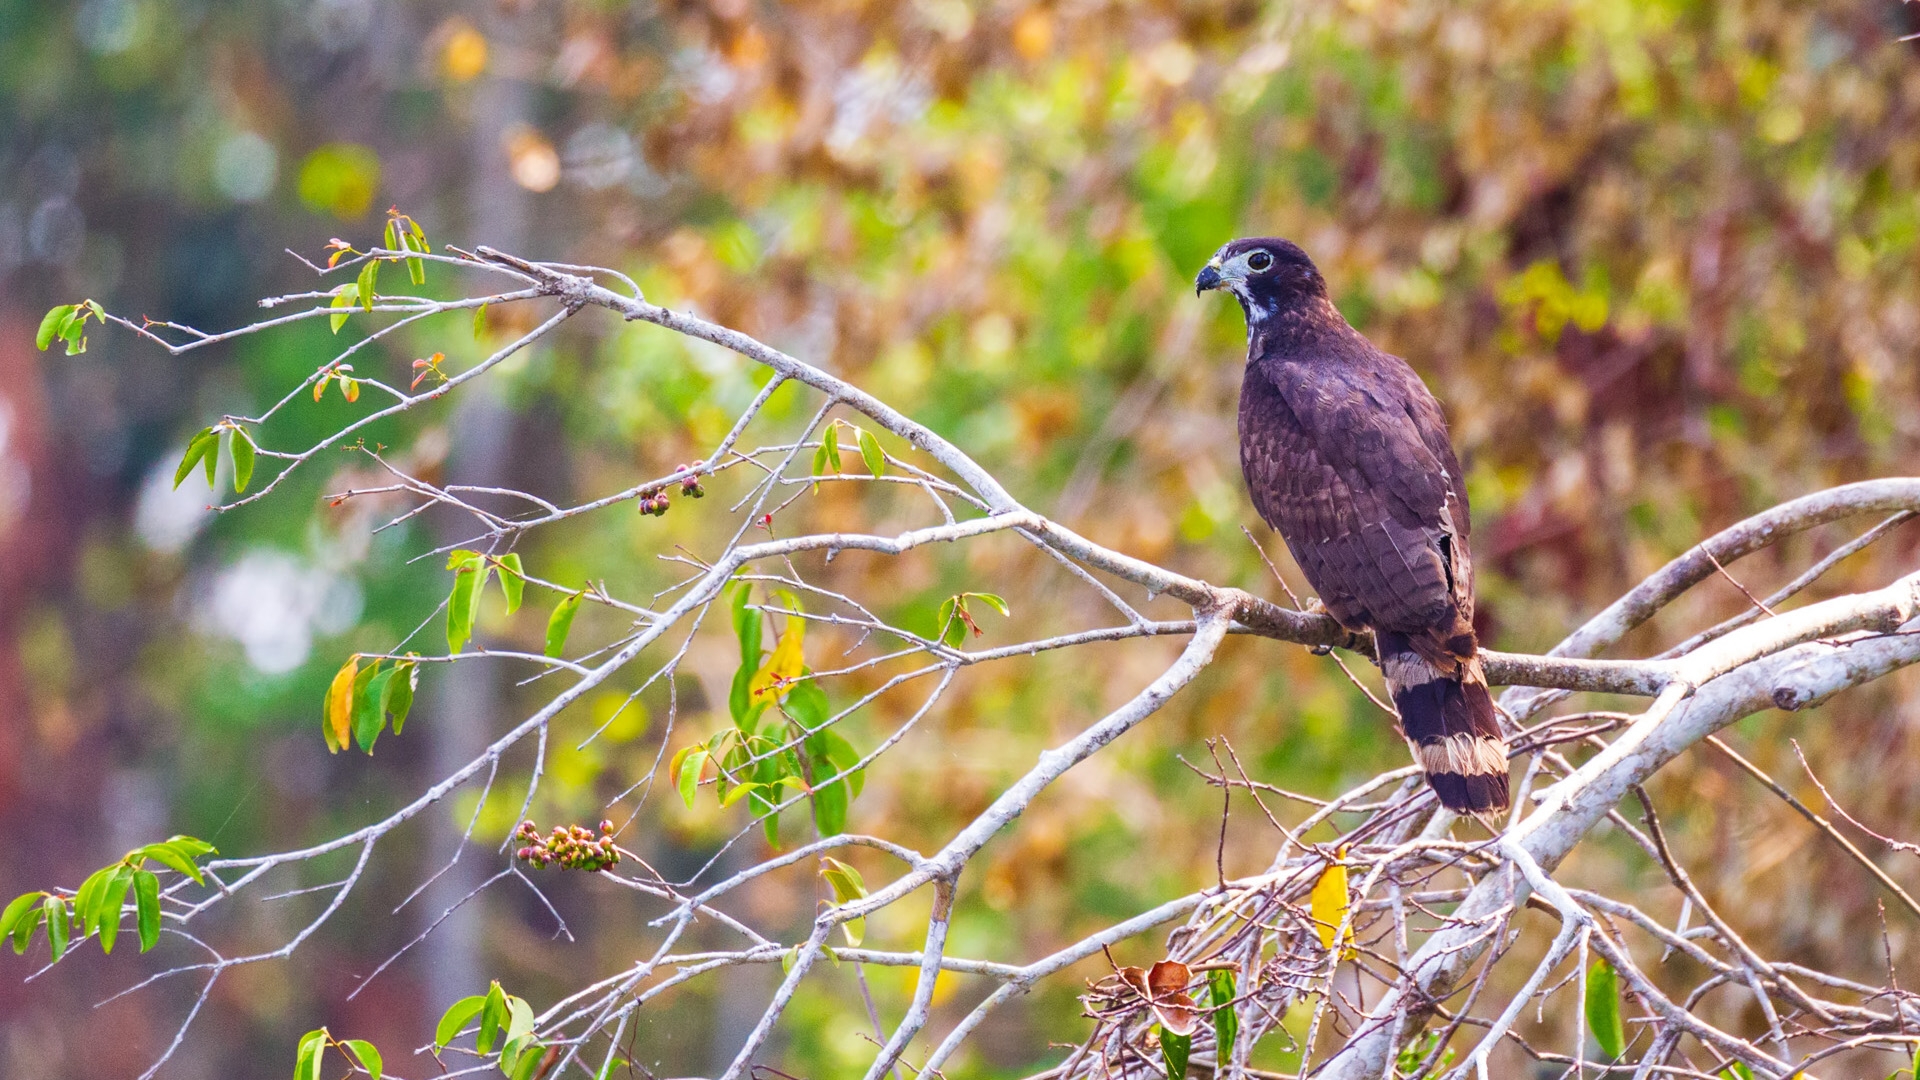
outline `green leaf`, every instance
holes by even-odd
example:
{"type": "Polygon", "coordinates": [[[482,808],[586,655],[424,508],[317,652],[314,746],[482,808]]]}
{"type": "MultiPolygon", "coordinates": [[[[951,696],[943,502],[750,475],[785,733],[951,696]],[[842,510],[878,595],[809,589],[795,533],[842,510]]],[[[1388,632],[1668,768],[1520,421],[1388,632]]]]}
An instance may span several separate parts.
{"type": "Polygon", "coordinates": [[[1230,1004],[1236,995],[1235,975],[1230,970],[1211,970],[1207,976],[1217,1050],[1216,1061],[1223,1063],[1230,1061],[1237,1033],[1237,1016],[1230,1004]]]}
{"type": "Polygon", "coordinates": [[[487,1001],[487,995],[473,995],[460,999],[447,1009],[437,1024],[434,1046],[436,1050],[443,1048],[452,1042],[469,1021],[481,1012],[487,1001]]]}
{"type": "Polygon", "coordinates": [[[482,1055],[491,1053],[501,1032],[502,1025],[508,1020],[508,1009],[504,992],[496,980],[490,986],[481,1015],[481,1027],[476,1039],[476,1050],[482,1055]]]}
{"type": "Polygon", "coordinates": [[[52,959],[57,962],[67,950],[70,925],[67,902],[57,895],[47,895],[42,906],[42,913],[49,939],[52,959]]]}
{"type": "Polygon", "coordinates": [[[835,781],[812,791],[811,800],[816,827],[822,837],[833,836],[844,832],[849,806],[850,791],[844,782],[835,781]]]}
{"type": "Polygon", "coordinates": [[[998,595],[989,593],[972,593],[971,596],[994,608],[1002,616],[1010,616],[1010,608],[1006,601],[998,595]]]}
{"type": "Polygon", "coordinates": [[[740,644],[743,665],[755,670],[763,653],[762,632],[762,613],[750,605],[752,586],[750,582],[742,582],[736,587],[731,600],[733,624],[740,644]]]}
{"type": "Polygon", "coordinates": [[[401,733],[412,703],[417,686],[418,664],[413,661],[403,661],[396,664],[391,673],[392,677],[385,685],[383,692],[382,710],[391,714],[393,733],[397,736],[401,733]]]}
{"type": "MultiPolygon", "coordinates": [[[[510,1078],[515,1076],[526,1047],[522,1041],[514,1040],[507,1040],[502,1047],[498,1063],[501,1072],[510,1078]]],[[[536,1055],[533,1060],[538,1060],[536,1055]]]]}
{"type": "MultiPolygon", "coordinates": [[[[210,427],[204,428],[191,439],[181,464],[177,467],[173,486],[175,490],[202,460],[218,451],[218,437],[210,427]]],[[[208,468],[211,473],[212,463],[208,462],[208,468]]],[[[209,479],[210,488],[213,482],[209,479]]]]}
{"type": "Polygon", "coordinates": [[[794,683],[789,687],[784,707],[790,718],[810,732],[817,732],[830,719],[831,709],[825,694],[814,679],[806,679],[794,683]]]}
{"type": "Polygon", "coordinates": [[[136,919],[142,953],[149,951],[157,944],[161,927],[161,913],[158,878],[153,872],[142,869],[134,872],[133,888],[136,908],[136,919]]]}
{"type": "Polygon", "coordinates": [[[535,1017],[530,1005],[527,1001],[516,996],[507,996],[509,1019],[507,1030],[507,1042],[518,1042],[534,1031],[535,1017]]]}
{"type": "Polygon", "coordinates": [[[853,900],[866,898],[869,894],[862,875],[855,867],[831,857],[823,857],[821,874],[833,890],[837,903],[845,903],[853,900]]]}
{"type": "Polygon", "coordinates": [[[85,324],[92,308],[98,306],[89,304],[86,308],[76,306],[56,328],[55,336],[65,341],[65,354],[71,356],[86,352],[85,324]]]}
{"type": "MultiPolygon", "coordinates": [[[[354,711],[355,741],[370,755],[378,737],[385,727],[388,697],[397,667],[378,672],[367,678],[363,688],[357,683],[354,711]]],[[[367,677],[363,671],[361,678],[367,677]]]]}
{"type": "Polygon", "coordinates": [[[38,351],[46,351],[56,337],[62,336],[59,331],[76,309],[76,305],[59,305],[48,311],[39,325],[35,340],[38,351]]]}
{"type": "MultiPolygon", "coordinates": [[[[1721,1075],[1729,1080],[1754,1080],[1752,1070],[1743,1062],[1735,1061],[1730,1063],[1728,1067],[1722,1071],[1721,1075]]],[[[1916,1062],[1920,1062],[1920,1051],[1916,1051],[1916,1062]]]]}
{"type": "Polygon", "coordinates": [[[767,701],[754,702],[752,692],[752,683],[757,672],[754,664],[744,662],[736,671],[729,693],[729,707],[731,716],[740,730],[751,730],[754,723],[767,706],[767,701]]]}
{"type": "MultiPolygon", "coordinates": [[[[417,287],[425,284],[425,277],[424,260],[416,258],[407,258],[405,262],[411,283],[417,287]]],[[[425,251],[426,247],[424,242],[417,242],[417,238],[408,234],[402,234],[402,246],[404,250],[425,251]]]]}
{"type": "Polygon", "coordinates": [[[457,550],[449,556],[448,569],[455,571],[455,581],[449,597],[447,623],[447,639],[450,653],[458,653],[464,644],[471,639],[477,612],[477,600],[490,572],[484,557],[477,551],[457,550]]]}
{"type": "Polygon", "coordinates": [[[554,659],[563,655],[571,628],[583,598],[584,592],[563,597],[556,606],[548,621],[546,633],[544,654],[554,659]]]}
{"type": "Polygon", "coordinates": [[[203,875],[190,856],[173,841],[147,845],[137,850],[134,855],[152,859],[190,878],[199,884],[204,884],[203,875]]]}
{"type": "MultiPolygon", "coordinates": [[[[821,874],[832,890],[837,906],[868,897],[868,891],[858,870],[850,865],[830,857],[823,857],[821,874]]],[[[842,930],[850,946],[858,947],[864,938],[864,917],[850,920],[842,924],[842,930]]]]}
{"type": "Polygon", "coordinates": [[[688,809],[693,808],[700,777],[709,755],[703,746],[696,745],[681,751],[670,771],[675,778],[677,788],[688,809]]]}
{"type": "Polygon", "coordinates": [[[372,313],[380,264],[379,259],[369,259],[364,265],[358,276],[356,287],[360,304],[365,312],[372,313]]]}
{"type": "Polygon", "coordinates": [[[864,786],[864,768],[857,768],[862,755],[856,747],[837,731],[829,730],[818,733],[823,746],[825,759],[834,772],[841,774],[844,782],[849,786],[851,797],[858,797],[864,786]]]}
{"type": "Polygon", "coordinates": [[[23,894],[10,902],[4,910],[0,912],[0,940],[10,936],[19,922],[26,918],[26,912],[35,908],[48,895],[43,891],[36,891],[23,894]]]}
{"type": "MultiPolygon", "coordinates": [[[[337,311],[329,319],[332,332],[337,334],[347,321],[350,310],[358,301],[358,285],[354,283],[347,283],[338,287],[329,306],[337,311]]],[[[316,401],[320,391],[316,390],[316,401]]]]}
{"type": "Polygon", "coordinates": [[[1174,1035],[1162,1027],[1159,1038],[1169,1080],[1180,1080],[1185,1076],[1191,1052],[1191,1036],[1174,1035]]]}
{"type": "Polygon", "coordinates": [[[113,876],[104,888],[101,898],[98,928],[100,943],[103,953],[110,954],[116,939],[127,891],[133,883],[134,869],[123,863],[115,868],[113,876]]]}
{"type": "Polygon", "coordinates": [[[1603,959],[1597,959],[1589,969],[1586,980],[1585,995],[1586,1019],[1600,1049],[1610,1061],[1619,1059],[1625,1048],[1625,1039],[1616,971],[1603,959]]]}
{"type": "Polygon", "coordinates": [[[205,855],[218,853],[214,846],[204,841],[194,837],[182,835],[176,835],[163,842],[180,851],[189,858],[197,858],[205,855]]]}
{"type": "Polygon", "coordinates": [[[373,663],[358,671],[351,685],[349,706],[350,728],[356,742],[364,748],[371,747],[367,734],[377,735],[378,726],[383,719],[376,712],[379,703],[377,694],[370,692],[371,683],[382,667],[384,662],[376,658],[373,663]]]}
{"type": "Polygon", "coordinates": [[[731,787],[720,799],[720,805],[724,808],[729,807],[743,797],[748,796],[755,796],[757,801],[770,805],[766,800],[765,792],[769,789],[769,785],[754,781],[749,781],[731,787]]]}
{"type": "Polygon", "coordinates": [[[510,553],[500,557],[498,561],[499,581],[506,600],[506,614],[511,615],[517,611],[521,604],[526,582],[519,553],[510,553]]]}
{"type": "Polygon", "coordinates": [[[944,643],[949,635],[948,631],[951,625],[955,620],[954,616],[958,601],[958,597],[949,597],[940,604],[936,618],[935,637],[944,643]]]}
{"type": "Polygon", "coordinates": [[[114,864],[93,873],[83,882],[75,897],[75,909],[82,935],[96,932],[101,916],[101,903],[107,884],[111,881],[118,864],[114,864]]]}
{"type": "Polygon", "coordinates": [[[237,492],[244,492],[250,482],[254,471],[256,459],[256,449],[250,437],[242,429],[234,427],[230,437],[230,450],[234,465],[234,474],[235,488],[237,492]]]}
{"type": "Polygon", "coordinates": [[[944,601],[940,610],[939,621],[941,642],[950,648],[957,648],[965,643],[968,627],[964,615],[968,613],[965,594],[944,601]]]}
{"type": "Polygon", "coordinates": [[[376,1047],[368,1041],[359,1039],[343,1040],[341,1044],[356,1060],[364,1071],[368,1073],[372,1080],[382,1080],[383,1070],[383,1059],[376,1047]]]}
{"type": "Polygon", "coordinates": [[[31,906],[14,924],[11,935],[13,948],[16,954],[23,954],[29,945],[34,932],[45,919],[45,910],[44,906],[31,906]]]}
{"type": "Polygon", "coordinates": [[[473,320],[473,335],[477,340],[481,337],[485,328],[485,320],[488,304],[484,302],[476,309],[473,320]]]}
{"type": "Polygon", "coordinates": [[[295,1080],[320,1080],[322,1058],[329,1039],[327,1028],[321,1028],[309,1032],[302,1036],[299,1042],[296,1060],[295,1080]]]}
{"type": "Polygon", "coordinates": [[[788,714],[796,723],[812,732],[803,742],[813,781],[811,801],[816,827],[822,836],[832,836],[844,831],[848,808],[861,780],[858,773],[847,776],[836,776],[858,760],[858,755],[841,735],[823,727],[830,718],[831,708],[824,693],[812,679],[794,684],[785,703],[788,714]]]}
{"type": "Polygon", "coordinates": [[[400,249],[401,245],[399,238],[397,220],[390,216],[384,227],[384,246],[390,250],[400,249]]]}
{"type": "MultiPolygon", "coordinates": [[[[625,1059],[618,1058],[610,1055],[605,1061],[601,1068],[595,1076],[595,1080],[611,1080],[613,1069],[617,1066],[630,1066],[629,1062],[625,1059]]],[[[783,969],[790,971],[790,962],[786,960],[786,954],[783,954],[783,969]]]]}
{"type": "Polygon", "coordinates": [[[824,435],[821,449],[824,453],[831,472],[837,474],[843,471],[842,459],[838,435],[842,423],[837,420],[828,426],[824,435]]]}
{"type": "Polygon", "coordinates": [[[543,1060],[545,1048],[536,1040],[528,1039],[525,1045],[517,1049],[510,1075],[511,1080],[531,1080],[538,1071],[543,1060]]]}
{"type": "Polygon", "coordinates": [[[886,471],[885,457],[874,435],[863,428],[857,428],[857,440],[862,457],[870,474],[875,477],[884,476],[886,471]]]}

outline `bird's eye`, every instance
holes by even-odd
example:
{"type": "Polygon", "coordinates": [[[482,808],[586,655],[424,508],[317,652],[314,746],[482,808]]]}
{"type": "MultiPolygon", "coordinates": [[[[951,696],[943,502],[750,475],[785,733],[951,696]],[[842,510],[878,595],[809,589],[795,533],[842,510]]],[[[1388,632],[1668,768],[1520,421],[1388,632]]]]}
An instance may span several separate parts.
{"type": "Polygon", "coordinates": [[[1247,264],[1252,271],[1262,272],[1270,268],[1273,264],[1273,258],[1267,251],[1256,251],[1249,256],[1247,264]]]}

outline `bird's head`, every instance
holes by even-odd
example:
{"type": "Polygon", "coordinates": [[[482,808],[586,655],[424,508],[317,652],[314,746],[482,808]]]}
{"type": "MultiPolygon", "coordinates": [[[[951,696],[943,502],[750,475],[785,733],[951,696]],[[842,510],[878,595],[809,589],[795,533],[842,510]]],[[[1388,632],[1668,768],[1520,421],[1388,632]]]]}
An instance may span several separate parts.
{"type": "Polygon", "coordinates": [[[1293,242],[1278,238],[1251,238],[1234,240],[1219,249],[1196,278],[1196,294],[1215,289],[1228,289],[1239,301],[1251,325],[1285,308],[1296,306],[1306,299],[1326,297],[1326,282],[1305,252],[1293,242]]]}

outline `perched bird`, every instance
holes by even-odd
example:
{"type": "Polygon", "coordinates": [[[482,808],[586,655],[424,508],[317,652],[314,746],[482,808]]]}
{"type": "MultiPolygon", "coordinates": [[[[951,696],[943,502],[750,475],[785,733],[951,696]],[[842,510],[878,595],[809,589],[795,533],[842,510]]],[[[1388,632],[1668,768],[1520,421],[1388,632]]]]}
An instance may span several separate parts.
{"type": "Polygon", "coordinates": [[[1490,821],[1509,804],[1506,748],[1483,672],[1473,625],[1474,598],[1468,499],[1439,404],[1406,361],[1382,351],[1349,325],[1329,299],[1325,280],[1301,247],[1281,238],[1233,240],[1218,251],[1196,278],[1196,292],[1225,288],[1237,298],[1245,314],[1249,345],[1239,409],[1240,457],[1253,503],[1262,518],[1279,531],[1328,613],[1348,630],[1373,633],[1376,654],[1413,755],[1443,806],[1490,821]]]}

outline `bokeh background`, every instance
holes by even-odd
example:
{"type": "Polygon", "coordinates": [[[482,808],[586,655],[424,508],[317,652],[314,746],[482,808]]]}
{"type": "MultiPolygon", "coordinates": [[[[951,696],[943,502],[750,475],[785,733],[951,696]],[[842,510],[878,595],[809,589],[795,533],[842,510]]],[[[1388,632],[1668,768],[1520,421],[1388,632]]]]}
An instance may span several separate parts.
{"type": "MultiPolygon", "coordinates": [[[[1207,578],[1277,593],[1240,526],[1258,526],[1239,481],[1232,421],[1243,332],[1231,304],[1194,299],[1191,276],[1220,241],[1259,232],[1296,238],[1320,263],[1350,321],[1416,366],[1446,404],[1470,479],[1486,641],[1537,650],[1710,529],[1822,485],[1920,469],[1920,52],[1920,5],[1759,0],[1371,0],[1293,4],[1252,0],[840,0],[820,3],[0,0],[0,896],[78,879],[137,843],[185,831],[242,854],[305,844],[373,819],[540,700],[500,671],[426,679],[415,720],[375,756],[327,756],[315,726],[324,683],[350,650],[387,648],[433,611],[445,572],[406,559],[458,533],[431,517],[373,536],[383,506],[322,498],[367,476],[363,459],[327,456],[268,502],[218,517],[170,475],[188,436],[223,413],[255,411],[327,360],[338,342],[313,324],[174,359],[122,332],[95,331],[84,356],[34,352],[33,327],[47,306],[92,296],[116,311],[224,329],[255,318],[258,295],[315,287],[287,247],[317,258],[330,236],[370,245],[390,204],[420,219],[432,239],[623,268],[657,300],[688,305],[857,381],[968,448],[1033,505],[1110,546],[1207,578]]],[[[1185,767],[1224,734],[1258,779],[1320,794],[1405,760],[1397,738],[1328,660],[1266,641],[1234,640],[1199,685],[1037,805],[965,881],[953,950],[1020,961],[1212,880],[1220,798],[1185,767]]],[[[345,911],[289,962],[244,968],[219,983],[168,1076],[257,1076],[284,1069],[298,1032],[320,1025],[377,1041],[405,1076],[441,1007],[496,977],[537,1004],[641,954],[651,908],[588,882],[553,886],[574,941],[528,892],[492,891],[349,1002],[356,983],[485,872],[480,852],[398,916],[392,907],[443,860],[471,797],[396,839],[345,911]]],[[[737,359],[589,316],[504,370],[489,390],[378,433],[428,474],[517,485],[559,501],[605,494],[701,454],[764,378],[737,359]]],[[[1654,784],[1681,854],[1709,894],[1770,953],[1873,980],[1920,957],[1913,922],[1888,915],[1885,954],[1874,888],[1785,807],[1715,757],[1690,756],[1654,784]]],[[[1157,642],[976,670],[876,771],[852,824],[932,848],[1048,746],[1142,684],[1168,654],[1157,642]]],[[[192,976],[95,1009],[107,994],[193,952],[174,941],[147,957],[87,955],[28,985],[29,961],[0,959],[0,1076],[133,1077],[158,1055],[193,998],[192,976]]],[[[1795,737],[1855,815],[1912,839],[1920,830],[1920,685],[1896,677],[1806,716],[1759,715],[1728,734],[1743,751],[1818,804],[1786,741],[1795,737]]],[[[987,622],[988,642],[1090,622],[1099,612],[1013,546],[899,561],[844,559],[826,579],[930,626],[939,598],[964,587],[1007,594],[1017,627],[987,622]]],[[[653,694],[584,752],[560,737],[536,818],[590,821],[656,757],[725,724],[725,634],[694,652],[672,733],[653,694]]],[[[728,530],[723,497],[653,520],[621,508],[533,540],[528,565],[553,579],[602,578],[637,597],[674,579],[653,557],[675,542],[701,551],[728,530]]],[[[729,1058],[778,971],[733,971],[644,1011],[633,1054],[659,1076],[711,1073],[729,1058]]],[[[955,1075],[1021,1076],[1084,1032],[1074,995],[1092,968],[1056,979],[995,1017],[955,1075]]],[[[786,1021],[776,1059],[798,1077],[842,1076],[873,1049],[851,973],[826,973],[786,1021]]],[[[745,814],[651,800],[624,835],[670,873],[697,869],[745,814]]],[[[1566,871],[1670,913],[1678,903],[1636,849],[1600,835],[1566,871]]],[[[468,364],[516,324],[502,312],[481,341],[457,318],[363,360],[391,380],[432,350],[468,364]]],[[[298,900],[244,905],[205,928],[226,947],[275,947],[313,910],[298,900]]],[[[1629,642],[1642,655],[1742,606],[1738,591],[1710,581],[1629,642]]],[[[1883,581],[1914,564],[1919,526],[1846,563],[1815,595],[1883,581]]],[[[1780,583],[1849,534],[1822,531],[1737,567],[1756,592],[1780,583]]],[[[906,505],[828,489],[807,514],[854,527],[911,519],[906,505]]],[[[750,894],[756,916],[801,925],[820,891],[804,876],[750,894]]],[[[1243,807],[1229,829],[1228,872],[1264,867],[1275,837],[1243,807]]],[[[338,427],[352,408],[332,395],[269,433],[288,448],[338,427]]],[[[1566,1053],[1574,1022],[1566,1002],[1527,1035],[1566,1053]]],[[[889,699],[854,721],[867,746],[912,706],[889,699]]],[[[484,623],[495,640],[536,640],[544,611],[484,623]]],[[[896,1017],[911,976],[872,971],[874,998],[896,1017]]],[[[937,999],[941,1029],[983,989],[958,978],[937,999]]],[[[764,431],[791,430],[817,402],[778,397],[764,431]]],[[[916,947],[907,913],[872,928],[880,947],[916,947]]],[[[1727,998],[1715,1022],[1758,1031],[1749,998],[1727,998]]],[[[566,719],[584,733],[636,679],[566,719]]],[[[511,789],[482,817],[498,836],[519,800],[511,789]]],[[[1920,861],[1872,848],[1916,889],[1920,861]]],[[[1150,961],[1152,937],[1119,952],[1150,961]]]]}

